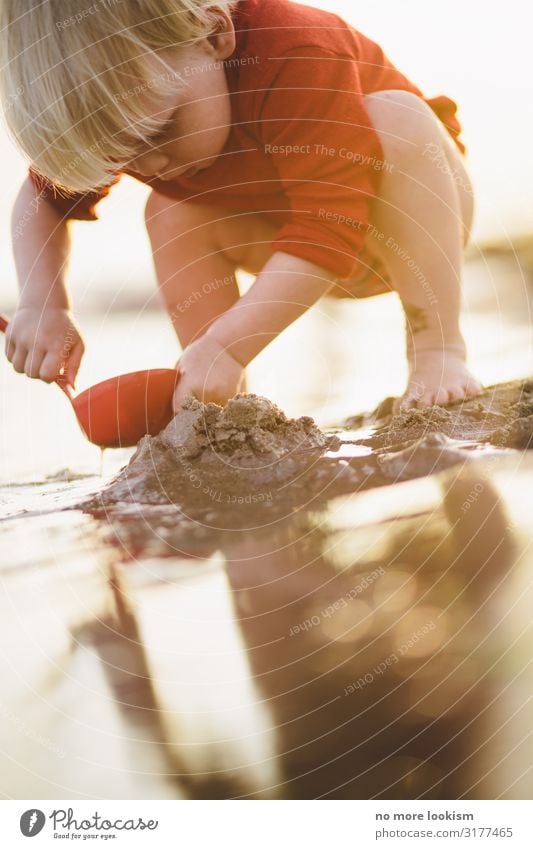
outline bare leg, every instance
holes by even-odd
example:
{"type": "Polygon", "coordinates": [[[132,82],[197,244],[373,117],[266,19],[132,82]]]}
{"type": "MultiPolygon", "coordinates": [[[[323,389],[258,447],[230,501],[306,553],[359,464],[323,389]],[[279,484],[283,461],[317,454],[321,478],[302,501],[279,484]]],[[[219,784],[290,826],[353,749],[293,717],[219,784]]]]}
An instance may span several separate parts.
{"type": "Polygon", "coordinates": [[[380,136],[385,158],[379,197],[372,206],[369,247],[387,266],[392,284],[400,296],[406,317],[406,347],[410,370],[409,383],[405,394],[395,408],[443,403],[477,393],[482,388],[465,367],[466,351],[459,324],[463,246],[470,231],[473,209],[472,189],[460,157],[439,121],[427,105],[418,97],[402,91],[386,91],[367,96],[366,105],[373,123],[380,136]]]}

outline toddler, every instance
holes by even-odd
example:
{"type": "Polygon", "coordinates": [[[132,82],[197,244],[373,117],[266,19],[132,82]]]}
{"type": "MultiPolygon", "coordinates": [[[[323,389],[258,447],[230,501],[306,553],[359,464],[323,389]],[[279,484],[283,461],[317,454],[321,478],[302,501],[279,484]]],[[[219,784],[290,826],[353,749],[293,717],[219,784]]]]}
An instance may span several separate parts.
{"type": "Polygon", "coordinates": [[[145,220],[162,297],[182,347],[175,409],[189,395],[222,404],[243,387],[244,368],[265,346],[322,296],[365,297],[395,290],[405,311],[409,382],[395,409],[442,404],[478,393],[482,387],[468,370],[459,320],[462,252],[471,227],[473,200],[454,102],[443,96],[428,100],[388,59],[380,47],[333,14],[284,0],[220,0],[94,0],[0,0],[3,98],[11,104],[6,116],[12,135],[32,163],[13,214],[13,246],[22,295],[6,336],[6,353],[16,370],[49,382],[62,373],[73,386],[83,352],[83,341],[72,315],[65,277],[69,251],[68,221],[74,219],[94,220],[96,205],[124,173],[151,186],[145,220]],[[234,274],[240,267],[256,275],[251,289],[241,297],[234,274]]]}

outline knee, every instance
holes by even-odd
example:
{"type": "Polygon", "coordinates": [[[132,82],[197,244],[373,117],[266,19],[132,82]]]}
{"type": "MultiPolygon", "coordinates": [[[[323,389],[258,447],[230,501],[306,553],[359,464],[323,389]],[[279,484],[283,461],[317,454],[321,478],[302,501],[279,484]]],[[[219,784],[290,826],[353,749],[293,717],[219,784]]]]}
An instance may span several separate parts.
{"type": "Polygon", "coordinates": [[[418,96],[409,92],[400,90],[381,91],[365,96],[365,105],[373,125],[379,136],[386,158],[393,162],[417,155],[429,144],[440,143],[441,135],[438,118],[426,103],[418,96]]]}

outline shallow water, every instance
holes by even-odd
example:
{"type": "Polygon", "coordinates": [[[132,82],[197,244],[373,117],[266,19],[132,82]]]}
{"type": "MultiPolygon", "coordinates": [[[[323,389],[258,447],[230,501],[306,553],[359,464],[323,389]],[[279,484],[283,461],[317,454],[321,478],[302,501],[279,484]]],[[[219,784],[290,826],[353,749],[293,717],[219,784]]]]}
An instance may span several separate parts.
{"type": "MultiPolygon", "coordinates": [[[[96,517],[72,508],[108,483],[132,452],[106,452],[101,478],[99,451],[84,442],[59,391],[14,375],[2,364],[2,455],[0,499],[2,605],[1,793],[16,798],[397,797],[401,798],[520,797],[532,791],[526,769],[532,753],[521,743],[531,730],[525,695],[530,692],[530,541],[531,463],[526,450],[500,455],[488,446],[468,446],[486,457],[480,464],[460,464],[436,475],[343,496],[267,518],[251,532],[220,524],[216,501],[207,522],[191,516],[183,534],[184,514],[178,506],[108,504],[96,517]]],[[[299,323],[254,366],[251,389],[276,401],[290,415],[312,414],[324,426],[372,408],[386,396],[399,393],[404,377],[397,303],[390,297],[345,306],[325,303],[299,323]]],[[[527,291],[511,269],[477,263],[469,271],[467,323],[474,369],[487,384],[532,374],[527,291]]],[[[89,346],[79,388],[117,372],[173,363],[175,344],[160,315],[88,320],[89,346]]],[[[345,445],[326,462],[365,464],[376,430],[371,426],[342,433],[345,445]]],[[[236,511],[244,526],[246,504],[236,511]]]]}

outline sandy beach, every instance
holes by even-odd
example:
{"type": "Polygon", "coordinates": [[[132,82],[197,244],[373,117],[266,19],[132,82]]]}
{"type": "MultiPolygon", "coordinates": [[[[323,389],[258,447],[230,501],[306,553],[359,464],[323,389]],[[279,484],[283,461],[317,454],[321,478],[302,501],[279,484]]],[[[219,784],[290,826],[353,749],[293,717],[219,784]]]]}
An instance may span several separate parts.
{"type": "MultiPolygon", "coordinates": [[[[106,453],[103,478],[94,470],[48,467],[48,477],[1,487],[2,591],[4,596],[2,678],[10,682],[1,699],[4,794],[14,797],[124,798],[395,798],[426,799],[525,798],[531,793],[528,701],[530,697],[530,544],[532,381],[522,378],[489,384],[479,399],[391,417],[391,395],[366,412],[330,401],[316,421],[292,411],[314,407],[294,397],[286,414],[263,395],[242,399],[225,411],[193,405],[160,436],[144,439],[135,451],[106,453]]],[[[330,383],[329,399],[339,395],[330,383]]]]}

